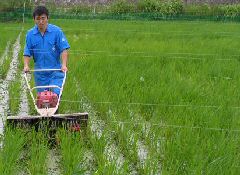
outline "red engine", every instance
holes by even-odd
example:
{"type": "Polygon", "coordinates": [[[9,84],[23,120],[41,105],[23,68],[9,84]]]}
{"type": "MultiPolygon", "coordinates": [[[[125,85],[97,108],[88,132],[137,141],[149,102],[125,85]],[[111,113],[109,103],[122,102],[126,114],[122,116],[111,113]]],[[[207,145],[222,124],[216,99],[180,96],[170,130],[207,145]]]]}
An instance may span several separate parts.
{"type": "Polygon", "coordinates": [[[46,91],[40,92],[38,93],[37,97],[37,101],[36,101],[38,109],[39,108],[52,108],[56,107],[58,100],[58,95],[55,93],[50,91],[44,90],[46,91]]]}

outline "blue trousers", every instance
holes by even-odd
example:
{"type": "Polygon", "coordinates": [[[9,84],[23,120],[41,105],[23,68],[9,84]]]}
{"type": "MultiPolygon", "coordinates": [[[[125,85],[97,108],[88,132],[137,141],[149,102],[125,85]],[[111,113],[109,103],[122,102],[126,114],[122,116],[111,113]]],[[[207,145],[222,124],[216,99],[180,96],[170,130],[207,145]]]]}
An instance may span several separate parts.
{"type": "MultiPolygon", "coordinates": [[[[64,77],[64,73],[60,71],[50,71],[48,72],[34,72],[34,78],[36,87],[37,86],[41,86],[56,85],[60,87],[61,89],[64,77]]],[[[58,88],[54,88],[50,89],[59,96],[60,92],[60,89],[58,88]]],[[[39,92],[41,92],[45,90],[50,90],[49,88],[40,88],[36,90],[39,92]]]]}

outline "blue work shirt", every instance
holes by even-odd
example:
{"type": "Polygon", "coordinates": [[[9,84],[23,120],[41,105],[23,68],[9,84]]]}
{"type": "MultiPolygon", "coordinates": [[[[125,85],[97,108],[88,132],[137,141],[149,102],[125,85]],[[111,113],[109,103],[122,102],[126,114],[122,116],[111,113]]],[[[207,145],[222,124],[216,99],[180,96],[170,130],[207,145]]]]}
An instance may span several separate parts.
{"type": "MultiPolygon", "coordinates": [[[[64,34],[61,29],[57,26],[50,24],[48,24],[47,28],[44,34],[43,36],[36,25],[31,29],[27,32],[26,39],[26,43],[24,51],[24,56],[32,57],[34,61],[34,68],[37,69],[61,69],[61,62],[60,58],[62,51],[63,51],[70,48],[70,46],[64,34]]],[[[38,86],[57,85],[57,86],[61,87],[63,78],[64,76],[63,72],[36,72],[34,73],[35,85],[38,86]]],[[[59,90],[55,89],[53,91],[59,95],[59,90]]],[[[38,89],[39,93],[45,89],[38,89]]]]}
{"type": "Polygon", "coordinates": [[[53,68],[57,69],[61,68],[60,56],[63,50],[71,48],[65,36],[60,28],[54,25],[50,24],[48,24],[46,31],[43,36],[41,33],[38,29],[37,25],[36,25],[31,29],[28,32],[26,36],[26,43],[24,51],[24,56],[26,56],[33,57],[34,61],[35,69],[53,69],[53,68]]]}

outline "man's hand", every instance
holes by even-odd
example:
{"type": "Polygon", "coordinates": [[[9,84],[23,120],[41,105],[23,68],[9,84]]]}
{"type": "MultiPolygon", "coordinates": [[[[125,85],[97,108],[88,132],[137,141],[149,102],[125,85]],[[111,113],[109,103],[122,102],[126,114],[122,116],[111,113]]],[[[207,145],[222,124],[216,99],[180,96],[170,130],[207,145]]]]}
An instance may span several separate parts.
{"type": "Polygon", "coordinates": [[[67,72],[68,70],[67,66],[68,52],[69,51],[65,50],[62,52],[62,66],[61,70],[64,72],[67,72]]]}
{"type": "Polygon", "coordinates": [[[24,66],[24,71],[25,73],[29,72],[30,69],[29,66],[24,66]]]}
{"type": "Polygon", "coordinates": [[[30,71],[29,65],[30,59],[30,57],[28,56],[24,56],[24,71],[25,73],[30,71]]]}
{"type": "Polygon", "coordinates": [[[63,65],[62,64],[62,69],[61,67],[62,72],[67,72],[68,70],[67,66],[63,65]]]}

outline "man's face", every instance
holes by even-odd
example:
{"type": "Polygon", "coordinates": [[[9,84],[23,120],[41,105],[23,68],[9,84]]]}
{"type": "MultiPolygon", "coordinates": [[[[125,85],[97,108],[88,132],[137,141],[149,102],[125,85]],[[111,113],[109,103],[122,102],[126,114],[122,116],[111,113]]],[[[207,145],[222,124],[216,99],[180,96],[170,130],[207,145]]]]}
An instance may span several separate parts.
{"type": "Polygon", "coordinates": [[[44,15],[36,16],[35,16],[34,20],[36,25],[37,23],[38,28],[41,29],[46,29],[48,22],[48,18],[46,14],[42,14],[44,15]]]}

